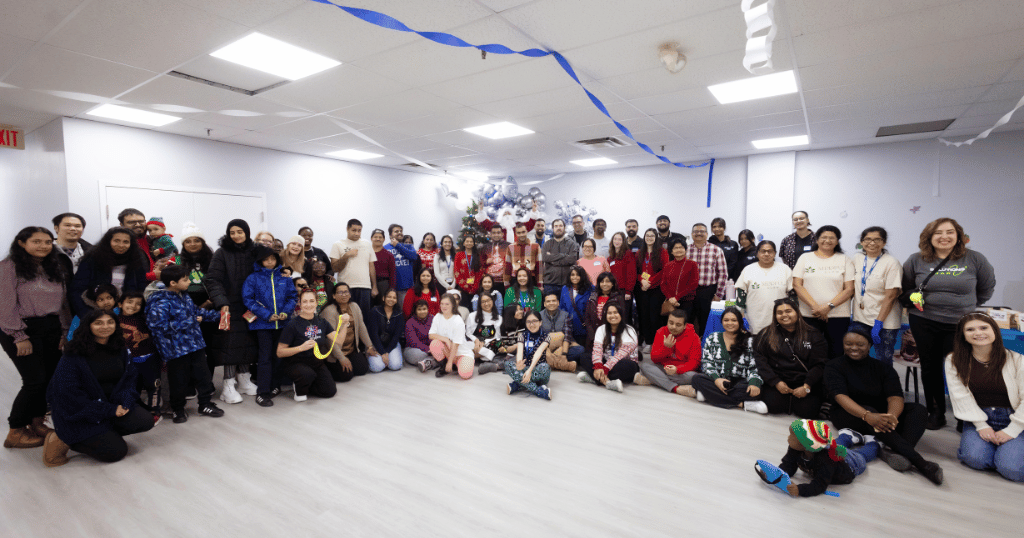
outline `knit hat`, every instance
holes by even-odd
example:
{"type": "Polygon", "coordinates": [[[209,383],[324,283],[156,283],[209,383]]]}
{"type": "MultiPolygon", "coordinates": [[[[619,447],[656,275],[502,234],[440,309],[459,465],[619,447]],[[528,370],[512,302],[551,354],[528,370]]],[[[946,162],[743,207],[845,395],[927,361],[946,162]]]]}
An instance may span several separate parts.
{"type": "Polygon", "coordinates": [[[237,226],[243,230],[245,234],[247,240],[252,238],[251,233],[250,227],[246,221],[242,219],[233,219],[227,224],[225,235],[230,237],[230,231],[231,227],[237,226]]]}
{"type": "Polygon", "coordinates": [[[183,241],[189,238],[197,238],[205,240],[205,236],[196,224],[192,222],[186,222],[182,231],[181,240],[183,241]]]}
{"type": "Polygon", "coordinates": [[[146,224],[147,227],[151,225],[161,226],[159,227],[166,229],[166,226],[162,217],[151,217],[149,221],[146,224]]]}
{"type": "Polygon", "coordinates": [[[296,243],[300,245],[305,246],[305,239],[300,235],[292,235],[285,244],[285,246],[292,243],[296,243]]]}
{"type": "Polygon", "coordinates": [[[838,445],[829,425],[824,421],[804,419],[800,419],[792,422],[790,426],[791,431],[805,449],[809,452],[816,452],[827,449],[831,460],[840,461],[846,457],[846,447],[838,445]]]}
{"type": "Polygon", "coordinates": [[[275,257],[278,266],[281,263],[280,258],[271,248],[261,245],[256,245],[253,251],[254,256],[256,264],[262,265],[262,262],[267,258],[271,256],[275,257]]]}

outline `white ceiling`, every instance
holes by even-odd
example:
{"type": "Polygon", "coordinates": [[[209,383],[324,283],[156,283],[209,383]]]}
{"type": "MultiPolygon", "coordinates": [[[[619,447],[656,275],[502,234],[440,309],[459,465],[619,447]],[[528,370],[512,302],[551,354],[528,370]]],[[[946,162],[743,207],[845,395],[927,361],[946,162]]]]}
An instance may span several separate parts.
{"type": "MultiPolygon", "coordinates": [[[[361,149],[388,154],[367,164],[398,167],[409,161],[397,153],[453,171],[483,171],[493,175],[542,175],[578,170],[569,160],[598,156],[615,158],[614,168],[662,164],[635,146],[589,152],[571,145],[576,140],[621,134],[550,57],[504,56],[440,45],[413,34],[378,28],[329,5],[301,0],[0,0],[0,122],[34,130],[61,115],[94,119],[83,114],[99,103],[116,103],[178,115],[184,120],[153,130],[319,156],[340,149],[361,149]],[[267,87],[279,79],[210,57],[209,53],[255,30],[344,62],[341,66],[251,97],[165,74],[176,70],[248,89],[267,87]],[[464,127],[510,120],[538,134],[491,141],[462,131],[464,127]],[[341,127],[341,123],[392,150],[384,151],[341,127]]],[[[620,0],[337,0],[338,4],[381,11],[419,30],[449,32],[475,44],[499,43],[517,50],[536,47],[559,50],[570,62],[583,82],[636,137],[673,160],[690,161],[754,154],[750,140],[809,133],[812,149],[929,138],[974,136],[1012,108],[1024,93],[1024,3],[1019,0],[779,0],[776,10],[780,25],[773,56],[776,70],[797,69],[800,94],[719,106],[705,86],[748,77],[742,66],[745,27],[738,0],[624,2],[620,0]],[[874,138],[880,126],[956,118],[946,132],[874,138]],[[682,73],[670,74],[659,63],[656,47],[666,41],[678,41],[690,61],[682,73]]],[[[1023,112],[1000,130],[1024,130],[1023,112]]]]}

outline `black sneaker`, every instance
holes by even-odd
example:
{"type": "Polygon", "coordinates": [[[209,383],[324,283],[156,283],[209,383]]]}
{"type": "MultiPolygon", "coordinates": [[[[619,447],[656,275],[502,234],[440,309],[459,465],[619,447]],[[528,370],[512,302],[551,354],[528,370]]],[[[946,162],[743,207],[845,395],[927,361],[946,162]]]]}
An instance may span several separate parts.
{"type": "Polygon", "coordinates": [[[273,398],[280,394],[281,394],[282,390],[281,391],[280,387],[274,387],[270,392],[268,397],[273,398]]]}
{"type": "Polygon", "coordinates": [[[183,409],[179,410],[174,410],[172,415],[173,419],[172,418],[173,423],[177,423],[178,424],[186,422],[188,418],[187,412],[183,409]]]}
{"type": "Polygon", "coordinates": [[[264,407],[269,407],[275,405],[272,399],[273,395],[272,393],[266,395],[262,394],[257,395],[255,400],[258,405],[264,407]]]}
{"type": "Polygon", "coordinates": [[[199,407],[199,414],[211,417],[221,417],[224,415],[224,411],[219,408],[213,403],[209,402],[199,407]]]}

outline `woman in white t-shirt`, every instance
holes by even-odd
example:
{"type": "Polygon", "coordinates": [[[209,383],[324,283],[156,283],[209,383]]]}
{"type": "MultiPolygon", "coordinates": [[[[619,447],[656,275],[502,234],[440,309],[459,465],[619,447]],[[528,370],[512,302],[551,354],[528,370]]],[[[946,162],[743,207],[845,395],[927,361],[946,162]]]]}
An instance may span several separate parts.
{"type": "Polygon", "coordinates": [[[777,250],[773,241],[763,240],[756,246],[757,263],[746,266],[741,272],[735,285],[740,305],[744,308],[746,318],[749,323],[751,334],[757,334],[765,327],[772,324],[774,301],[786,297],[793,286],[792,272],[788,266],[776,259],[777,250]]]}
{"type": "Polygon", "coordinates": [[[892,364],[895,342],[901,326],[902,307],[896,302],[901,292],[902,264],[885,250],[887,239],[887,232],[883,227],[873,226],[862,231],[860,242],[863,251],[853,255],[852,260],[856,271],[853,316],[853,323],[861,325],[870,331],[875,350],[875,358],[887,364],[892,364]]]}
{"type": "Polygon", "coordinates": [[[841,233],[836,226],[823,226],[818,229],[814,246],[811,252],[801,255],[793,271],[793,288],[799,298],[801,314],[807,323],[824,334],[828,345],[828,357],[832,358],[842,351],[842,339],[849,327],[854,286],[855,270],[852,260],[843,253],[840,243],[841,233]]]}
{"type": "Polygon", "coordinates": [[[459,375],[464,379],[468,379],[473,375],[474,365],[474,357],[473,344],[467,340],[465,323],[457,311],[458,301],[453,294],[446,294],[441,297],[439,306],[440,312],[433,318],[429,332],[430,346],[431,353],[438,363],[437,377],[442,377],[452,372],[453,367],[457,367],[459,375]]]}

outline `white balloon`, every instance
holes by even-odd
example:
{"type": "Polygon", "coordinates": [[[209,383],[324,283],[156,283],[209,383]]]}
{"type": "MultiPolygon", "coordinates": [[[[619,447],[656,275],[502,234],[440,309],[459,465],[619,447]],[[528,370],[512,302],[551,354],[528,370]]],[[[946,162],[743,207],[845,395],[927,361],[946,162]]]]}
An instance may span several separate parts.
{"type": "Polygon", "coordinates": [[[529,194],[533,196],[537,196],[537,195],[541,194],[541,190],[537,187],[533,187],[529,189],[529,194]]]}

